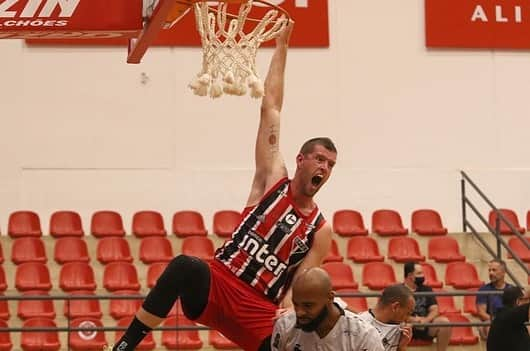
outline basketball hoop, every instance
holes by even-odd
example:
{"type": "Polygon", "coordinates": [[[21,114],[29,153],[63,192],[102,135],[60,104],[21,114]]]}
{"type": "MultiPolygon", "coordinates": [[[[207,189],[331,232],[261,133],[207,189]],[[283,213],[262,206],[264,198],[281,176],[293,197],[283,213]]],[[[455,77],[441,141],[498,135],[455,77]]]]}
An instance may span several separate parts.
{"type": "Polygon", "coordinates": [[[288,13],[279,7],[262,0],[220,0],[215,6],[210,2],[201,0],[197,1],[192,0],[196,19],[197,29],[201,37],[203,52],[202,68],[195,79],[188,85],[195,94],[201,96],[208,95],[212,98],[217,98],[225,94],[241,96],[246,94],[249,89],[251,97],[258,98],[264,96],[264,85],[258,75],[255,62],[257,50],[263,42],[276,38],[288,25],[290,18],[288,13]],[[250,13],[258,6],[271,8],[266,11],[264,16],[257,18],[250,13]]]}

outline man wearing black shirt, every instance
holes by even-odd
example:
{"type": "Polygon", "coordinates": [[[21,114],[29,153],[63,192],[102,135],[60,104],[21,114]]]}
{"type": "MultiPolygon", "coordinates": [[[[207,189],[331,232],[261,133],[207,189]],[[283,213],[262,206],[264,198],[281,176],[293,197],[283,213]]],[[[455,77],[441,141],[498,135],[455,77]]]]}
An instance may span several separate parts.
{"type": "MultiPolygon", "coordinates": [[[[447,318],[439,315],[438,306],[435,296],[431,295],[429,296],[415,296],[415,308],[411,316],[408,320],[409,323],[450,323],[447,318]]],[[[446,351],[448,347],[450,339],[451,331],[451,327],[414,327],[412,339],[431,340],[436,336],[437,342],[437,351],[446,351]]],[[[421,264],[414,262],[407,262],[404,266],[404,285],[414,292],[433,292],[432,288],[423,284],[425,280],[421,264]]]]}
{"type": "Polygon", "coordinates": [[[528,291],[525,293],[520,287],[510,287],[505,289],[502,298],[504,307],[498,311],[491,325],[487,341],[487,351],[526,351],[530,350],[530,337],[527,329],[525,325],[530,319],[530,310],[529,305],[530,295],[528,291]]]}

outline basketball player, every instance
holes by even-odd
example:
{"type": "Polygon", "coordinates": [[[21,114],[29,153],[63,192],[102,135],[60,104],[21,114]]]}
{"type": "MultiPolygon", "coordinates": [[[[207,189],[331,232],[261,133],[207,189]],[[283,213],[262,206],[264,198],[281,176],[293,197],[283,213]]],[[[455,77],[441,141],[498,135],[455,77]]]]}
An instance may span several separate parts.
{"type": "Polygon", "coordinates": [[[282,301],[291,301],[288,292],[291,282],[301,270],[320,265],[331,246],[331,230],[312,198],[328,180],[336,161],[337,151],[332,141],[327,138],[313,138],[304,144],[296,158],[296,172],[291,180],[287,178],[287,171],[279,149],[280,115],[283,101],[284,75],[289,38],[292,28],[291,23],[276,41],[276,47],[265,82],[265,95],[262,101],[261,114],[255,150],[256,168],[249,198],[240,223],[229,240],[216,252],[215,259],[209,264],[193,257],[181,255],[172,260],[148,295],[125,333],[112,350],[119,351],[133,350],[150,330],[162,322],[178,298],[180,298],[184,313],[188,318],[216,329],[247,351],[269,350],[274,319],[282,301]]]}
{"type": "Polygon", "coordinates": [[[323,269],[315,267],[305,271],[293,282],[292,299],[295,310],[284,314],[276,321],[271,342],[272,350],[277,351],[312,351],[316,350],[329,351],[341,350],[356,351],[384,351],[380,335],[376,329],[357,315],[350,311],[342,309],[334,300],[334,294],[329,276],[323,269]]]}
{"type": "Polygon", "coordinates": [[[387,287],[383,290],[382,295],[374,309],[371,309],[360,314],[359,316],[372,325],[379,332],[385,351],[404,351],[412,338],[412,328],[408,325],[404,324],[410,316],[415,307],[415,300],[411,290],[402,284],[398,284],[387,287]]]}

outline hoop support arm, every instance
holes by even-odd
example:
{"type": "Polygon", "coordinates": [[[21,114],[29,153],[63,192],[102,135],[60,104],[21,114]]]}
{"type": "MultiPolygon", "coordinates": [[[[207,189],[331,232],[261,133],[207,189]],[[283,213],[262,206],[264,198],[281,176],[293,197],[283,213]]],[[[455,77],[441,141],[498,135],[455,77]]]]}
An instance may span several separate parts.
{"type": "Polygon", "coordinates": [[[158,34],[163,27],[170,12],[175,5],[176,0],[160,0],[153,12],[153,14],[138,37],[129,39],[127,63],[134,64],[140,63],[149,46],[155,39],[158,34]]]}

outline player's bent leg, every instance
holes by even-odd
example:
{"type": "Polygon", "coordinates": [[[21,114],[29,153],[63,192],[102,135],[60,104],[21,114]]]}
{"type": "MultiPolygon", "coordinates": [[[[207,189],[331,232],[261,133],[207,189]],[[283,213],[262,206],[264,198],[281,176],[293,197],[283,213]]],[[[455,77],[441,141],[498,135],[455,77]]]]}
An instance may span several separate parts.
{"type": "Polygon", "coordinates": [[[210,270],[207,264],[201,260],[195,257],[183,255],[179,255],[172,260],[158,279],[156,284],[146,298],[142,306],[144,310],[158,317],[165,318],[173,306],[179,296],[181,297],[184,310],[190,319],[201,314],[207,303],[210,285],[210,270]]]}
{"type": "Polygon", "coordinates": [[[176,301],[179,296],[186,296],[186,310],[190,313],[196,313],[200,314],[206,305],[209,291],[210,279],[210,271],[208,265],[202,261],[194,257],[181,255],[174,258],[168,265],[157,281],[156,285],[149,293],[144,301],[142,307],[138,312],[126,331],[113,348],[114,351],[132,351],[151,330],[163,321],[176,301]]]}

